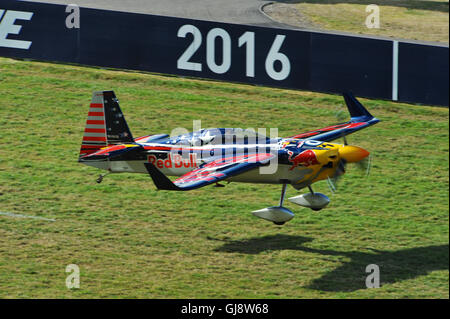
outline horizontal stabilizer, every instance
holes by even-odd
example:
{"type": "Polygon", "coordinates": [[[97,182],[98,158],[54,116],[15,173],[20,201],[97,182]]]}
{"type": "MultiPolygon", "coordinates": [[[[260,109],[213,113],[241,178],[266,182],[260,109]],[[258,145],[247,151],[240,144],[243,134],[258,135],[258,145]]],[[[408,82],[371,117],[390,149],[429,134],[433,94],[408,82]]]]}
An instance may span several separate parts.
{"type": "Polygon", "coordinates": [[[187,190],[177,186],[166,176],[157,168],[151,163],[144,163],[145,166],[155,185],[158,189],[165,190],[187,190]]]}

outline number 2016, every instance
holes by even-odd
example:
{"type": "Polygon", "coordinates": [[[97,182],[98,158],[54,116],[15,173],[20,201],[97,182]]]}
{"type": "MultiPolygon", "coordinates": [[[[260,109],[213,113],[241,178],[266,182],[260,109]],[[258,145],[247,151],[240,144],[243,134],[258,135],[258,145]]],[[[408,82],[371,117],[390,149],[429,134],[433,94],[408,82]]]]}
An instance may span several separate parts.
{"type": "MultiPolygon", "coordinates": [[[[213,28],[208,33],[206,37],[206,62],[209,69],[216,74],[224,74],[231,68],[231,38],[226,30],[219,28],[213,28]],[[216,38],[220,38],[222,42],[222,61],[219,65],[215,59],[215,44],[216,38]]],[[[275,80],[284,80],[289,76],[291,68],[289,58],[284,54],[279,51],[286,37],[285,35],[276,35],[265,61],[265,70],[270,77],[275,80]],[[280,61],[281,67],[279,70],[275,70],[275,62],[280,61]]],[[[177,69],[196,71],[202,71],[202,63],[189,61],[200,47],[202,43],[202,35],[199,29],[192,25],[182,25],[178,31],[177,36],[183,38],[188,34],[193,34],[193,39],[191,43],[177,61],[177,69]]],[[[238,43],[238,47],[246,46],[246,77],[255,77],[255,33],[248,31],[239,36],[238,43]]]]}

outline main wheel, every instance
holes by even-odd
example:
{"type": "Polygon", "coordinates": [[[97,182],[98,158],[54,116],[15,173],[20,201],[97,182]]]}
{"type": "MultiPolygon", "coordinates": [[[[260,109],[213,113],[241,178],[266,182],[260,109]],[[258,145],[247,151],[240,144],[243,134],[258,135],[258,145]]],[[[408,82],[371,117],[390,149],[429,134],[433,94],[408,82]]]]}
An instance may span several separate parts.
{"type": "Polygon", "coordinates": [[[281,225],[285,224],[285,222],[272,222],[276,225],[281,225]]]}
{"type": "Polygon", "coordinates": [[[319,211],[323,208],[310,208],[315,211],[319,211]]]}

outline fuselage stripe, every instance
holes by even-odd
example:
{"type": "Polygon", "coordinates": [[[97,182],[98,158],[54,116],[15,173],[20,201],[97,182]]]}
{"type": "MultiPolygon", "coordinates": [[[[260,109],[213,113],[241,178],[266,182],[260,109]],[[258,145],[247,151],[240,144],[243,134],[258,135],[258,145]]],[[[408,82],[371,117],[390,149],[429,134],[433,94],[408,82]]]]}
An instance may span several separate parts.
{"type": "Polygon", "coordinates": [[[83,141],[105,141],[106,143],[106,137],[98,137],[84,136],[83,139],[83,141]]]}
{"type": "Polygon", "coordinates": [[[85,131],[83,132],[98,133],[106,133],[106,130],[103,128],[85,128],[85,131]]]}
{"type": "Polygon", "coordinates": [[[105,120],[104,116],[88,116],[87,121],[88,124],[90,120],[91,121],[103,121],[103,124],[105,120]]]}
{"type": "Polygon", "coordinates": [[[81,149],[96,149],[94,150],[100,149],[104,147],[106,147],[106,145],[105,144],[93,145],[88,145],[82,144],[81,149]]]}
{"type": "Polygon", "coordinates": [[[87,123],[88,124],[103,125],[105,124],[105,121],[103,120],[89,120],[88,118],[87,123]]]}
{"type": "Polygon", "coordinates": [[[82,148],[80,153],[83,154],[91,154],[96,152],[99,150],[93,149],[87,150],[82,148]]]}
{"type": "Polygon", "coordinates": [[[101,137],[105,136],[105,135],[104,131],[103,133],[89,132],[85,132],[84,135],[86,137],[101,137]]]}
{"type": "Polygon", "coordinates": [[[90,112],[89,111],[88,116],[104,116],[104,112],[90,112]]]}
{"type": "Polygon", "coordinates": [[[91,129],[105,129],[105,127],[106,126],[102,125],[86,124],[86,127],[84,128],[91,129]]]}

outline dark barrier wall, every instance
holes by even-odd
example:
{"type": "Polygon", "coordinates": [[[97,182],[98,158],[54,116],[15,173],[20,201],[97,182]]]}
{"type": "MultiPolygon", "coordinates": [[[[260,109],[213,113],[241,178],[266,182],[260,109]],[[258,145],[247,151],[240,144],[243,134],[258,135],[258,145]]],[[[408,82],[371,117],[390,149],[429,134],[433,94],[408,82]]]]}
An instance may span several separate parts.
{"type": "Polygon", "coordinates": [[[428,104],[449,105],[449,49],[444,47],[437,47],[406,43],[400,43],[399,48],[399,100],[413,102],[418,102],[428,104]]]}
{"type": "Polygon", "coordinates": [[[0,0],[0,56],[26,58],[165,73],[304,90],[339,93],[349,89],[359,96],[395,100],[394,87],[400,101],[440,105],[448,105],[448,47],[437,47],[403,43],[399,44],[398,69],[393,61],[394,41],[367,38],[219,23],[167,17],[81,8],[80,28],[67,28],[66,19],[72,12],[66,13],[66,6],[5,0],[0,0]],[[398,70],[398,77],[393,76],[398,70]]]}
{"type": "Polygon", "coordinates": [[[342,92],[346,90],[351,90],[361,96],[373,97],[385,99],[391,99],[392,95],[392,58],[393,46],[392,41],[384,40],[377,40],[365,38],[315,33],[311,33],[312,50],[311,51],[311,75],[308,89],[315,91],[319,91],[342,92]]]}

